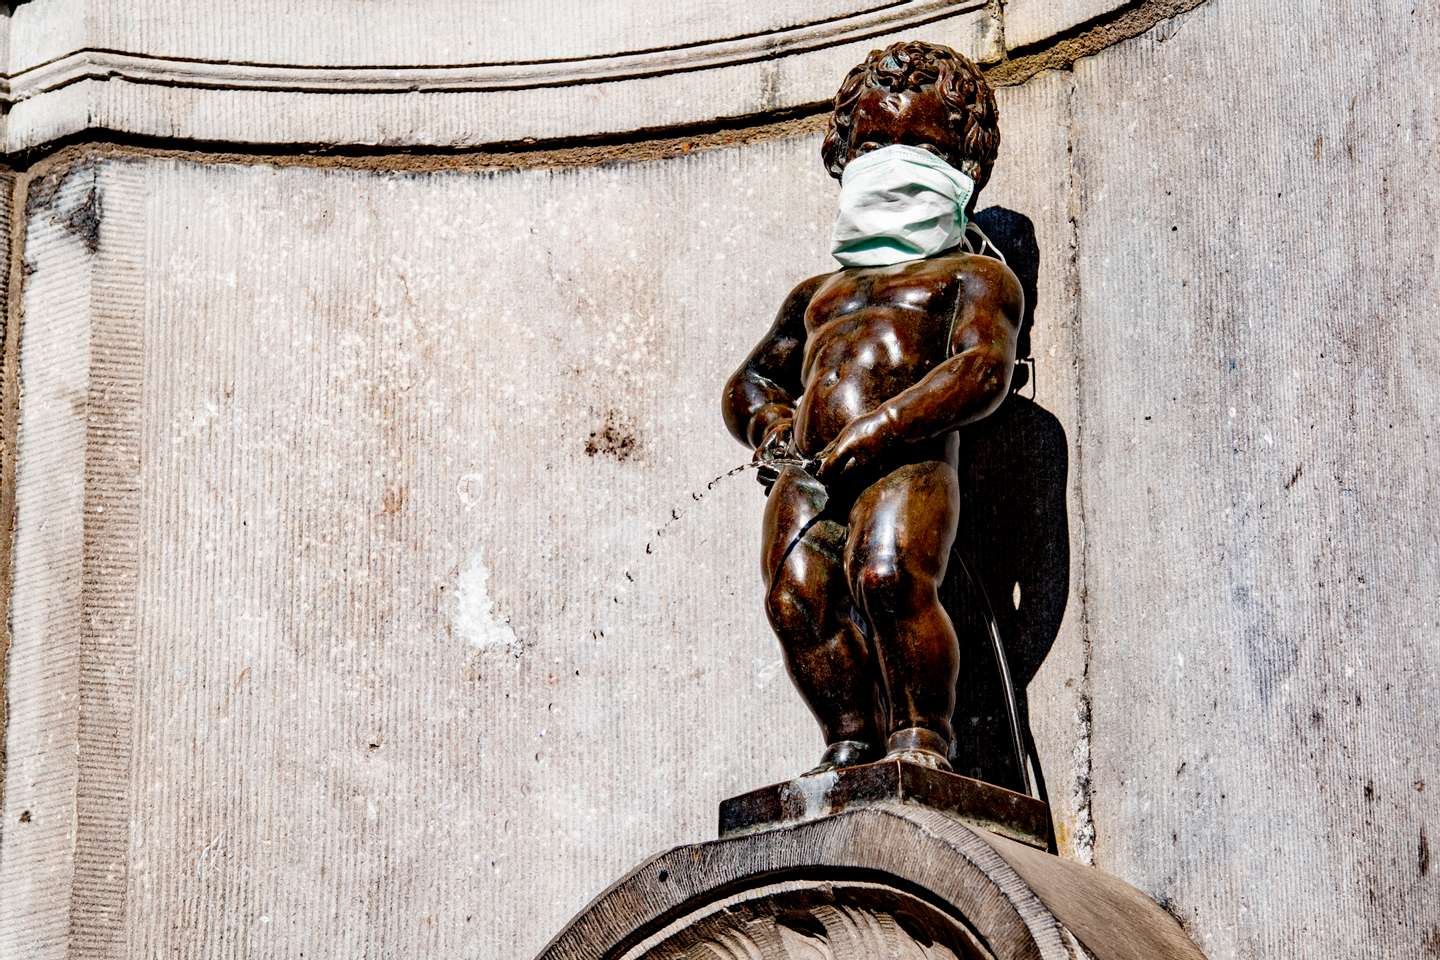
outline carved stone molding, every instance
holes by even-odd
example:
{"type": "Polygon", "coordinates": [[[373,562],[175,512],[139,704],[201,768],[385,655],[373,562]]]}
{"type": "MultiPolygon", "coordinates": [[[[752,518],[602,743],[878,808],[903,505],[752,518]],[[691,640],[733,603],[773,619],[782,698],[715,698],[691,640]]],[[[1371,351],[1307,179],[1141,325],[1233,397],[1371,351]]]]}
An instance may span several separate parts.
{"type": "Polygon", "coordinates": [[[1000,57],[998,24],[985,0],[827,0],[817,3],[785,2],[746,8],[689,0],[670,6],[662,20],[636,14],[644,5],[543,0],[528,4],[505,0],[479,8],[453,0],[425,0],[402,12],[385,5],[339,4],[331,0],[269,0],[245,5],[243,20],[234,5],[149,0],[129,6],[125,18],[85,0],[63,0],[56,4],[23,4],[2,15],[8,44],[3,93],[8,110],[3,148],[12,153],[96,127],[141,136],[255,144],[466,147],[539,139],[584,137],[774,113],[827,99],[847,69],[875,46],[920,35],[945,42],[984,62],[1000,57]]]}
{"type": "Polygon", "coordinates": [[[20,102],[89,79],[152,83],[186,87],[316,93],[376,93],[481,92],[621,81],[656,75],[712,69],[812,52],[984,10],[985,0],[909,0],[735,38],[703,40],[590,56],[542,58],[530,61],[376,65],[306,65],[176,57],[102,49],[86,49],[14,71],[7,77],[6,90],[11,102],[20,102]]]}
{"type": "Polygon", "coordinates": [[[132,137],[273,148],[467,149],[599,137],[630,137],[752,123],[820,109],[847,70],[873,48],[908,38],[943,42],[990,66],[996,83],[1018,83],[1132,36],[1204,0],[1006,0],[776,0],[763,4],[733,4],[710,0],[675,0],[660,14],[637,0],[412,0],[403,5],[361,0],[258,0],[244,5],[213,0],[50,0],[0,6],[0,151],[14,153],[95,131],[132,137]]]}
{"type": "Polygon", "coordinates": [[[869,960],[880,956],[892,960],[994,960],[994,956],[965,922],[917,896],[874,883],[813,880],[792,880],[759,887],[706,905],[626,952],[622,960],[751,960],[755,958],[793,957],[799,960],[869,960]]]}

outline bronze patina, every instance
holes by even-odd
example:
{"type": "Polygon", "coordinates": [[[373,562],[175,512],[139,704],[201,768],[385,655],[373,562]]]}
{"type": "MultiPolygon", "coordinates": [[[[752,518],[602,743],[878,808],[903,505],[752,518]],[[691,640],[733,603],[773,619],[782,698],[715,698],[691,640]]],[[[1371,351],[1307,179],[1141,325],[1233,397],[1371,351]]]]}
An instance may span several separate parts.
{"type": "MultiPolygon", "coordinates": [[[[771,328],[727,383],[722,399],[729,432],[753,449],[769,492],[763,520],[761,569],[766,586],[765,608],[795,685],[818,720],[826,745],[818,771],[891,757],[949,770],[959,658],[955,629],[939,598],[961,507],[957,474],[958,429],[990,414],[1007,395],[1025,299],[1018,279],[1002,261],[952,248],[937,255],[879,267],[850,267],[802,281],[785,299],[771,328]]],[[[967,216],[990,175],[1000,139],[993,93],[973,62],[945,47],[912,41],[874,52],[848,75],[837,93],[821,156],[836,178],[856,156],[894,143],[929,149],[976,181],[967,216]]]]}

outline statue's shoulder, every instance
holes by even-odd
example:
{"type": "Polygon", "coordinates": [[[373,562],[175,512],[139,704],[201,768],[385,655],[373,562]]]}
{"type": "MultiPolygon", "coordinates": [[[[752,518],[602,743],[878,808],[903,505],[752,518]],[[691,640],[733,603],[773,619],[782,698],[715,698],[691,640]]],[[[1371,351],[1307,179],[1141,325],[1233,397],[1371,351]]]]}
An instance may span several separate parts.
{"type": "Polygon", "coordinates": [[[999,312],[1018,328],[1025,311],[1025,292],[1013,270],[1002,259],[971,253],[957,252],[945,257],[946,268],[959,283],[958,296],[964,302],[974,305],[988,304],[992,311],[999,312]]]}
{"type": "Polygon", "coordinates": [[[975,279],[991,283],[1006,284],[1013,282],[1018,288],[1019,280],[1006,263],[997,257],[958,250],[933,259],[938,264],[943,264],[944,268],[958,276],[975,279]]]}
{"type": "Polygon", "coordinates": [[[804,317],[817,293],[826,280],[835,275],[831,273],[809,277],[795,285],[785,298],[778,312],[779,322],[791,328],[796,328],[804,323],[804,317]]]}
{"type": "Polygon", "coordinates": [[[972,300],[979,298],[992,299],[1009,312],[1013,311],[1018,316],[1023,308],[1024,294],[1020,280],[1004,261],[994,257],[964,252],[958,252],[944,257],[946,267],[963,285],[963,296],[972,300]]]}
{"type": "Polygon", "coordinates": [[[786,297],[781,309],[786,313],[803,313],[826,282],[837,275],[838,271],[808,277],[796,284],[786,297]]]}
{"type": "Polygon", "coordinates": [[[837,270],[808,277],[796,284],[789,297],[802,297],[807,301],[828,281],[842,272],[837,270]]]}

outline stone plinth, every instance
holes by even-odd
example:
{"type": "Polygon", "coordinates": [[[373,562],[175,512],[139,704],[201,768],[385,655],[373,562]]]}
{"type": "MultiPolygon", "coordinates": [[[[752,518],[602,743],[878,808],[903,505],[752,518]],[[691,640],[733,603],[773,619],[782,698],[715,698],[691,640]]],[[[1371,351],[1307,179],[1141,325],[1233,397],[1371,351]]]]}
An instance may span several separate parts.
{"type": "Polygon", "coordinates": [[[884,957],[900,960],[1141,960],[1204,960],[1175,920],[1144,894],[1112,876],[975,825],[976,816],[1004,799],[983,783],[891,761],[794,781],[735,798],[722,805],[722,839],[679,847],[644,862],[594,900],[540,954],[538,960],[672,960],[758,957],[855,960],[884,957]],[[790,818],[796,796],[811,797],[801,818],[790,818]],[[944,811],[922,804],[926,796],[948,804],[944,811]]]}

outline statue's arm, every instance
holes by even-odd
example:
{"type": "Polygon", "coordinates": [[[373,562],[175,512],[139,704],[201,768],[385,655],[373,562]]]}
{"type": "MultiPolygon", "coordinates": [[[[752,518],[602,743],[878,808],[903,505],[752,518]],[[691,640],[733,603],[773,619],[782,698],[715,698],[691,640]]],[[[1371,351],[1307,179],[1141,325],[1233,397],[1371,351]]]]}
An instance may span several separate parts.
{"type": "Polygon", "coordinates": [[[1018,332],[1024,309],[1024,293],[1015,275],[1001,262],[985,260],[982,267],[967,275],[952,327],[948,359],[931,370],[923,379],[880,406],[874,413],[891,422],[895,439],[907,441],[927,440],[974,422],[994,412],[1008,392],[1015,361],[1018,332]]]}
{"type": "Polygon", "coordinates": [[[793,419],[795,406],[803,390],[801,371],[806,335],[804,320],[805,310],[823,277],[814,277],[799,284],[786,298],[768,332],[726,383],[722,397],[722,410],[727,428],[736,439],[752,448],[759,448],[773,425],[793,419]]]}
{"type": "Polygon", "coordinates": [[[918,382],[850,422],[819,457],[821,479],[836,478],[882,457],[898,445],[931,439],[986,417],[998,407],[1009,391],[1025,297],[1016,276],[1001,262],[985,260],[962,279],[950,335],[949,356],[918,382]]]}

